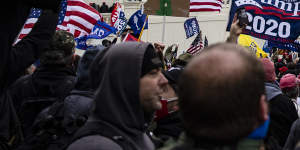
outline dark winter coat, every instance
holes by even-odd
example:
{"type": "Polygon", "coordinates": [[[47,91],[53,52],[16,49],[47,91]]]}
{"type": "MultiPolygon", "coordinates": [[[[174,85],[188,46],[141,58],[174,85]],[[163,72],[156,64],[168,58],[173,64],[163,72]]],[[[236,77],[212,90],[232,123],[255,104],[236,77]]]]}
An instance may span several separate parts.
{"type": "Polygon", "coordinates": [[[36,106],[30,110],[24,110],[24,104],[28,102],[28,100],[40,100],[34,98],[46,98],[51,97],[59,99],[60,98],[64,98],[74,88],[75,80],[75,72],[71,68],[63,66],[42,66],[36,70],[33,74],[22,78],[16,81],[11,87],[9,91],[10,94],[16,109],[17,114],[18,114],[23,125],[25,136],[30,132],[30,129],[37,115],[45,108],[51,105],[53,103],[49,103],[49,105],[40,105],[36,106]]]}
{"type": "Polygon", "coordinates": [[[66,98],[62,99],[58,99],[58,101],[54,103],[50,106],[41,111],[41,112],[37,117],[33,125],[32,136],[26,138],[24,144],[18,147],[18,150],[61,150],[65,148],[72,140],[72,138],[78,129],[84,125],[88,118],[94,98],[94,93],[95,89],[92,90],[89,78],[89,67],[99,50],[104,48],[99,47],[92,49],[86,50],[84,54],[81,58],[78,65],[77,70],[76,83],[74,89],[70,92],[66,98]]]}
{"type": "MultiPolygon", "coordinates": [[[[156,148],[159,148],[163,146],[165,142],[171,139],[177,140],[184,129],[183,128],[183,124],[179,114],[179,112],[174,112],[165,117],[158,120],[157,120],[151,124],[154,128],[153,130],[153,134],[149,134],[151,135],[151,138],[154,143],[156,148]]],[[[151,127],[150,128],[151,130],[151,127]]]]}
{"type": "Polygon", "coordinates": [[[24,142],[19,146],[17,150],[41,150],[39,149],[48,150],[63,150],[72,140],[72,138],[78,129],[83,126],[87,119],[89,114],[91,105],[93,101],[93,92],[73,90],[68,97],[66,97],[64,101],[61,100],[54,103],[50,106],[43,110],[37,117],[33,125],[32,129],[30,133],[26,138],[24,142]]]}
{"type": "Polygon", "coordinates": [[[183,130],[183,126],[182,121],[180,117],[179,112],[174,112],[165,117],[161,119],[156,121],[156,129],[152,132],[158,137],[164,138],[168,138],[173,137],[171,138],[177,139],[180,135],[183,130]]]}
{"type": "MultiPolygon", "coordinates": [[[[77,75],[76,82],[74,90],[72,90],[68,97],[65,98],[64,103],[63,112],[64,116],[63,119],[63,123],[62,123],[68,134],[73,134],[86,122],[91,111],[92,106],[94,99],[96,88],[92,88],[91,83],[91,79],[93,76],[89,74],[89,69],[94,59],[100,51],[101,51],[106,47],[98,45],[99,46],[86,50],[84,54],[80,60],[79,63],[77,70],[77,75]]],[[[94,82],[94,84],[98,84],[100,83],[94,82]]],[[[98,78],[100,77],[95,77],[98,78]]]]}
{"type": "Polygon", "coordinates": [[[94,98],[94,92],[92,91],[84,91],[72,90],[69,96],[65,98],[64,102],[63,115],[64,113],[63,125],[68,133],[69,134],[74,134],[85,122],[87,120],[90,113],[94,98]],[[83,122],[80,125],[79,121],[83,122]]]}
{"type": "MultiPolygon", "coordinates": [[[[28,67],[35,61],[41,52],[43,48],[47,45],[49,41],[52,37],[54,35],[58,19],[58,14],[52,12],[46,11],[41,15],[39,20],[35,25],[31,32],[17,44],[13,47],[12,45],[16,37],[24,23],[27,17],[32,4],[36,4],[37,0],[18,0],[14,1],[8,1],[8,4],[4,5],[4,9],[0,8],[1,14],[6,16],[1,18],[6,21],[0,25],[1,27],[0,34],[1,32],[0,41],[0,86],[0,142],[5,143],[15,134],[13,130],[15,130],[17,123],[16,117],[12,103],[7,92],[8,86],[16,80],[25,70],[28,67]]],[[[48,5],[47,7],[57,8],[59,5],[48,5]]],[[[38,2],[44,2],[43,0],[38,2]]],[[[51,2],[50,0],[47,2],[51,2]]]]}
{"type": "Polygon", "coordinates": [[[286,142],[283,149],[286,150],[294,150],[297,143],[298,142],[300,141],[300,121],[298,118],[293,124],[290,131],[288,138],[286,141],[286,142]]]}
{"type": "Polygon", "coordinates": [[[286,96],[282,94],[278,86],[278,85],[271,83],[267,83],[266,86],[266,91],[267,99],[269,103],[270,113],[270,123],[268,132],[267,137],[267,139],[271,138],[271,137],[277,140],[278,144],[282,147],[283,147],[288,137],[290,130],[291,127],[293,123],[298,117],[296,109],[292,101],[286,96]]]}
{"type": "Polygon", "coordinates": [[[13,44],[22,28],[29,14],[32,7],[39,8],[46,8],[51,9],[57,11],[59,7],[60,0],[14,0],[12,1],[7,1],[6,5],[2,5],[0,10],[1,18],[6,21],[0,25],[0,31],[1,35],[0,40],[0,53],[1,51],[0,60],[0,94],[4,88],[8,86],[16,79],[20,76],[20,73],[33,63],[39,55],[44,46],[46,46],[50,39],[54,33],[58,20],[58,14],[49,14],[45,17],[39,17],[44,19],[37,22],[45,22],[40,24],[33,29],[29,36],[25,37],[23,41],[14,46],[13,44]]]}
{"type": "Polygon", "coordinates": [[[98,54],[91,67],[91,74],[96,77],[100,78],[100,82],[99,87],[96,93],[94,110],[87,123],[76,133],[75,140],[68,148],[68,150],[80,150],[78,149],[93,150],[95,149],[100,150],[112,149],[116,150],[120,149],[141,150],[153,150],[154,146],[149,137],[145,133],[145,131],[149,122],[145,117],[144,113],[139,101],[139,82],[141,74],[141,68],[144,54],[147,48],[152,44],[146,43],[127,42],[115,45],[114,45],[98,54]],[[124,143],[121,146],[120,143],[124,143]]]}

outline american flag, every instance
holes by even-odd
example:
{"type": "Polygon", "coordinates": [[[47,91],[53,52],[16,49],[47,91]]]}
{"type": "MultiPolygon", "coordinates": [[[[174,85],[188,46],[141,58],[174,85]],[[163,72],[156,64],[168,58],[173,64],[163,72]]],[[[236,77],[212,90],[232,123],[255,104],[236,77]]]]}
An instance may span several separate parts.
{"type": "Polygon", "coordinates": [[[194,55],[200,52],[204,46],[203,45],[202,34],[200,30],[200,34],[199,32],[195,39],[187,50],[187,53],[189,53],[193,55],[194,55]]]}
{"type": "Polygon", "coordinates": [[[219,11],[220,13],[222,6],[222,0],[190,0],[190,12],[208,11],[219,11]]]}
{"type": "MultiPolygon", "coordinates": [[[[58,24],[56,29],[59,30],[65,30],[73,34],[75,38],[78,37],[89,34],[98,20],[104,21],[103,20],[103,18],[99,12],[87,4],[82,0],[62,0],[61,5],[61,9],[59,15],[59,19],[58,24]]],[[[16,41],[16,43],[26,36],[31,30],[34,25],[37,21],[41,13],[41,9],[33,8],[18,37],[16,41]]]]}

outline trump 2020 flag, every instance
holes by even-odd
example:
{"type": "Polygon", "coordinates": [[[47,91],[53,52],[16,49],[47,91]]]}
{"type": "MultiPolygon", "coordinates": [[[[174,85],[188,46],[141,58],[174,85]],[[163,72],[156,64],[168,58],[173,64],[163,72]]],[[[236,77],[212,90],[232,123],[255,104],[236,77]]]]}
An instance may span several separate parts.
{"type": "Polygon", "coordinates": [[[247,34],[252,36],[270,41],[282,43],[293,43],[297,38],[300,34],[300,14],[299,9],[300,9],[299,5],[300,1],[298,0],[254,0],[233,0],[230,12],[229,22],[226,30],[230,32],[230,27],[236,11],[241,8],[245,8],[248,16],[249,23],[246,27],[242,34],[247,34]]]}
{"type": "Polygon", "coordinates": [[[142,14],[142,12],[143,11],[139,10],[135,12],[130,18],[128,22],[128,24],[131,28],[133,30],[134,34],[140,34],[141,30],[142,32],[143,26],[144,26],[144,29],[148,29],[148,21],[147,16],[146,14],[142,14]],[[146,24],[145,22],[146,20],[146,24]],[[144,25],[145,24],[145,27],[144,25]]]}
{"type": "Polygon", "coordinates": [[[112,33],[116,33],[117,30],[113,27],[112,27],[104,22],[103,22],[99,20],[95,25],[90,35],[87,36],[87,39],[102,39],[106,37],[112,33]]]}
{"type": "Polygon", "coordinates": [[[111,14],[111,26],[117,29],[117,33],[119,36],[126,27],[127,25],[127,19],[126,19],[124,11],[123,11],[121,6],[120,3],[116,2],[115,5],[114,9],[111,14]]]}
{"type": "Polygon", "coordinates": [[[186,34],[186,38],[189,38],[196,34],[198,34],[200,31],[197,19],[195,18],[189,18],[191,19],[187,19],[184,23],[184,27],[186,34]]]}
{"type": "Polygon", "coordinates": [[[273,47],[281,49],[289,50],[291,51],[300,52],[300,45],[299,41],[295,41],[292,43],[279,43],[270,41],[266,41],[268,42],[268,45],[267,45],[269,49],[272,49],[273,47]]]}
{"type": "MultiPolygon", "coordinates": [[[[73,34],[75,38],[78,37],[89,34],[94,26],[95,23],[99,20],[103,20],[103,18],[99,12],[87,4],[82,0],[62,0],[61,3],[61,7],[59,15],[59,19],[56,30],[64,30],[69,32],[73,34]]],[[[29,34],[34,25],[37,21],[40,15],[42,10],[41,9],[33,8],[18,37],[15,43],[19,41],[28,34],[29,34]]]]}

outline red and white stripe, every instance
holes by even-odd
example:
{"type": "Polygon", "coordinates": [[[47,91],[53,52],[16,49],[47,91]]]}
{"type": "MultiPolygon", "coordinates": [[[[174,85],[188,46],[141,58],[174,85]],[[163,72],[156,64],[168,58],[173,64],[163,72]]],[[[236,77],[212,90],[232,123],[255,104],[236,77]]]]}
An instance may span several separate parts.
{"type": "MultiPolygon", "coordinates": [[[[73,34],[75,38],[78,37],[89,34],[98,20],[104,21],[103,20],[103,18],[101,14],[96,10],[92,7],[87,4],[82,0],[68,0],[67,3],[67,8],[63,23],[57,26],[57,30],[65,30],[73,34]]],[[[17,39],[16,43],[19,41],[29,33],[34,25],[37,21],[39,19],[35,18],[29,18],[26,22],[17,39]]]]}
{"type": "Polygon", "coordinates": [[[190,47],[187,51],[187,53],[189,53],[193,55],[194,55],[202,50],[204,46],[203,47],[203,42],[202,41],[195,46],[190,47]]]}
{"type": "Polygon", "coordinates": [[[190,0],[190,12],[194,12],[207,11],[221,11],[222,5],[222,0],[190,0]]]}
{"type": "Polygon", "coordinates": [[[20,33],[16,42],[16,43],[26,36],[28,34],[29,34],[35,23],[37,22],[38,18],[30,18],[28,19],[27,19],[23,27],[23,28],[20,33]]]}

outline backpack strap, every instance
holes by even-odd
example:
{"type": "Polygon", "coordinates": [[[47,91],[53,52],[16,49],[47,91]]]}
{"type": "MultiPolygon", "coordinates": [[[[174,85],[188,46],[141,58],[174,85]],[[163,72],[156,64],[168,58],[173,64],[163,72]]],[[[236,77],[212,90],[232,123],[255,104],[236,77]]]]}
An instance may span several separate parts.
{"type": "Polygon", "coordinates": [[[14,127],[14,131],[13,135],[14,134],[8,142],[7,144],[12,147],[13,147],[23,142],[24,141],[24,137],[21,123],[19,118],[17,114],[12,100],[9,94],[5,93],[5,95],[4,97],[8,103],[8,107],[10,107],[11,118],[13,121],[14,127]]]}
{"type": "Polygon", "coordinates": [[[29,82],[29,84],[31,88],[34,95],[37,96],[38,93],[34,85],[33,80],[33,75],[34,74],[30,75],[27,77],[29,82]]]}
{"type": "Polygon", "coordinates": [[[57,128],[62,128],[61,122],[62,122],[64,115],[62,109],[63,111],[64,105],[64,99],[71,93],[69,93],[62,96],[57,97],[57,100],[51,105],[42,110],[38,115],[43,117],[39,120],[36,119],[35,123],[33,125],[33,129],[36,130],[48,130],[50,125],[52,129],[57,128]]]}
{"type": "MultiPolygon", "coordinates": [[[[64,94],[57,97],[57,101],[53,103],[53,104],[49,106],[49,110],[47,111],[48,115],[50,115],[54,117],[55,116],[61,116],[63,115],[59,113],[63,113],[59,110],[63,110],[62,109],[64,105],[64,99],[68,96],[70,95],[70,90],[74,88],[74,80],[75,82],[74,76],[67,76],[66,79],[67,80],[73,83],[73,86],[69,87],[71,88],[66,88],[62,89],[64,90],[63,92],[64,94]]],[[[32,87],[34,86],[32,81],[32,87]]]]}

